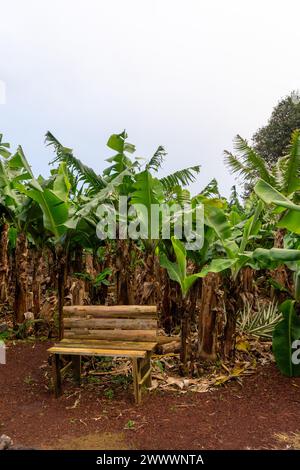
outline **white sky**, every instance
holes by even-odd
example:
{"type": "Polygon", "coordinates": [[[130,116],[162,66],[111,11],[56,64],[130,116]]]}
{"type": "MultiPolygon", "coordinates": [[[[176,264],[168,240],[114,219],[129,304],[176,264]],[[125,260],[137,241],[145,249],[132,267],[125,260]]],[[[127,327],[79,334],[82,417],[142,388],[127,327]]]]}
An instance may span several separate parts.
{"type": "Polygon", "coordinates": [[[227,195],[234,180],[223,164],[223,149],[232,149],[232,140],[237,133],[249,139],[257,128],[265,123],[278,100],[294,89],[300,89],[300,65],[299,56],[300,34],[300,0],[204,0],[9,0],[0,0],[0,78],[6,85],[6,104],[0,104],[0,129],[6,141],[22,144],[35,172],[47,173],[51,153],[43,144],[45,131],[49,130],[65,145],[73,148],[76,155],[99,172],[106,166],[104,159],[111,155],[105,144],[110,134],[127,129],[129,141],[136,144],[138,156],[150,157],[160,143],[169,151],[163,174],[186,166],[201,164],[202,170],[197,184],[193,184],[193,192],[198,191],[214,177],[218,179],[223,193],[227,195]]]}

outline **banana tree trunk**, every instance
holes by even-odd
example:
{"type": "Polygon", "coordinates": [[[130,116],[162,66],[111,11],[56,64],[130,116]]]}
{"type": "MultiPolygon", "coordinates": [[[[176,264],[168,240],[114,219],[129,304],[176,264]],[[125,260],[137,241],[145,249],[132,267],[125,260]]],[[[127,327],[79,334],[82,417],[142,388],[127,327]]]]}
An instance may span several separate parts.
{"type": "Polygon", "coordinates": [[[162,293],[161,304],[161,319],[160,319],[162,327],[163,327],[167,334],[170,334],[172,329],[173,323],[171,308],[171,296],[170,279],[165,270],[161,270],[160,283],[162,293]]]}
{"type": "Polygon", "coordinates": [[[1,228],[0,245],[0,302],[4,304],[7,300],[8,282],[9,263],[8,254],[8,231],[9,227],[7,223],[4,223],[1,228]]]}
{"type": "Polygon", "coordinates": [[[129,275],[130,263],[128,241],[126,240],[117,240],[117,244],[116,257],[115,261],[116,269],[117,291],[118,303],[126,305],[130,303],[129,300],[129,290],[130,284],[129,275]]]}
{"type": "MultiPolygon", "coordinates": [[[[280,266],[271,271],[271,275],[278,285],[284,287],[282,288],[290,289],[289,280],[287,270],[284,264],[280,266]]],[[[286,233],[286,229],[277,229],[275,234],[274,241],[274,248],[284,248],[284,237],[286,233]]],[[[273,287],[271,290],[271,297],[274,298],[277,296],[279,297],[279,303],[285,299],[285,294],[279,294],[273,287]]]]}
{"type": "Polygon", "coordinates": [[[83,271],[83,249],[81,246],[77,246],[75,249],[75,254],[73,264],[73,272],[78,273],[84,272],[83,271]]]}
{"type": "Polygon", "coordinates": [[[226,308],[226,320],[223,333],[222,350],[222,354],[223,358],[228,359],[233,358],[235,353],[236,333],[236,329],[237,315],[239,310],[243,305],[243,300],[241,295],[242,291],[242,286],[236,281],[229,277],[226,281],[225,285],[225,289],[226,294],[224,299],[226,308]]]}
{"type": "Polygon", "coordinates": [[[64,249],[60,246],[56,247],[57,271],[57,283],[58,305],[58,314],[59,336],[59,340],[63,339],[64,328],[63,321],[63,311],[65,295],[66,276],[67,272],[66,265],[67,259],[67,255],[64,249]]]}
{"type": "Polygon", "coordinates": [[[82,279],[75,279],[77,280],[73,280],[71,290],[70,288],[70,292],[72,299],[72,305],[83,305],[85,296],[85,281],[82,279]]]}
{"type": "Polygon", "coordinates": [[[140,298],[142,304],[151,305],[157,305],[157,300],[158,280],[160,276],[160,266],[158,262],[157,258],[153,252],[148,252],[145,260],[144,267],[140,281],[141,294],[140,298]]]}
{"type": "Polygon", "coordinates": [[[37,247],[34,251],[34,255],[33,278],[32,282],[33,302],[33,308],[34,318],[38,318],[41,308],[41,282],[42,278],[43,258],[43,253],[41,249],[37,247]]]}
{"type": "Polygon", "coordinates": [[[24,232],[20,232],[17,237],[16,244],[15,257],[16,265],[15,288],[14,316],[15,323],[22,323],[24,320],[24,314],[27,310],[28,298],[28,245],[26,236],[24,232]]]}
{"type": "Polygon", "coordinates": [[[234,356],[235,348],[236,325],[236,313],[230,312],[228,316],[227,314],[227,319],[226,324],[224,330],[223,354],[224,359],[229,359],[233,357],[234,356]]]}
{"type": "Polygon", "coordinates": [[[52,286],[56,286],[57,280],[57,269],[53,269],[53,266],[57,266],[57,258],[56,251],[54,250],[47,249],[47,263],[48,277],[50,281],[50,285],[52,286]]]}
{"type": "Polygon", "coordinates": [[[190,356],[189,338],[190,334],[190,317],[186,301],[187,300],[183,299],[182,304],[182,308],[181,331],[181,343],[180,356],[181,366],[180,371],[181,375],[188,375],[188,363],[190,356]]]}
{"type": "Polygon", "coordinates": [[[240,280],[243,291],[245,295],[249,294],[253,294],[254,290],[254,272],[252,268],[248,266],[246,266],[241,270],[240,275],[240,280]]]}
{"type": "Polygon", "coordinates": [[[218,274],[213,273],[209,273],[202,281],[201,300],[200,305],[198,329],[199,341],[199,358],[206,360],[215,361],[217,357],[218,328],[219,320],[217,304],[218,302],[217,294],[220,284],[220,278],[218,274]]]}

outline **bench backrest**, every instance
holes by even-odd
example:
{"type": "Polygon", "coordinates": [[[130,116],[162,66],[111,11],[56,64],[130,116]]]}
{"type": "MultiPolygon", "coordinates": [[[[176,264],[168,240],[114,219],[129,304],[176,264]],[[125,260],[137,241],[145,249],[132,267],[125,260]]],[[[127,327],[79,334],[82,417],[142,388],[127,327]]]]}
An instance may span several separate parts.
{"type": "Polygon", "coordinates": [[[63,308],[64,316],[64,338],[73,339],[85,339],[117,341],[157,342],[157,306],[130,305],[110,306],[68,306],[63,308]]]}

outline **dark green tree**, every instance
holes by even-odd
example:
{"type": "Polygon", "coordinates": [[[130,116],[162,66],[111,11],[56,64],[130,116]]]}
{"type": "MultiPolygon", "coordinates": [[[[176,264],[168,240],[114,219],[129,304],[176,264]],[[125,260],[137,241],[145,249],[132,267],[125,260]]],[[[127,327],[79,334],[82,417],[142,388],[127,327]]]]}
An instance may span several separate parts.
{"type": "Polygon", "coordinates": [[[299,92],[292,91],[292,93],[281,100],[275,107],[267,124],[259,129],[253,136],[253,144],[254,148],[258,154],[271,164],[275,163],[279,158],[286,154],[286,149],[290,141],[291,134],[293,130],[300,128],[300,97],[299,92]]]}

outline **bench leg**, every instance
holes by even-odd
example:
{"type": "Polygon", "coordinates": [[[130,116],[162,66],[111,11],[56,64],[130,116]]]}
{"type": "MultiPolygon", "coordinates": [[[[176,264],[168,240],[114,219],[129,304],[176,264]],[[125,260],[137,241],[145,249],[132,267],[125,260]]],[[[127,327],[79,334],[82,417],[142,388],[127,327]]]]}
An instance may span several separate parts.
{"type": "Polygon", "coordinates": [[[80,385],[81,381],[81,356],[79,355],[75,355],[77,356],[72,356],[72,362],[73,374],[74,378],[78,385],[80,385]]]}
{"type": "Polygon", "coordinates": [[[62,385],[60,367],[60,358],[59,354],[53,354],[52,359],[53,379],[54,391],[56,399],[57,398],[62,394],[62,385]]]}
{"type": "Polygon", "coordinates": [[[150,388],[152,385],[151,366],[151,352],[147,352],[146,361],[145,359],[145,364],[143,372],[143,378],[147,373],[147,377],[145,379],[144,383],[146,387],[150,388]]]}
{"type": "Polygon", "coordinates": [[[142,403],[141,402],[141,383],[140,385],[141,379],[141,359],[139,358],[133,358],[133,376],[134,392],[135,402],[138,404],[142,403]]]}
{"type": "Polygon", "coordinates": [[[142,391],[142,386],[151,387],[152,383],[151,372],[151,352],[147,352],[146,359],[138,358],[133,358],[133,372],[134,394],[136,403],[139,404],[141,403],[142,391]]]}

